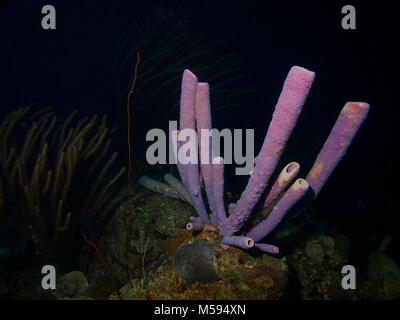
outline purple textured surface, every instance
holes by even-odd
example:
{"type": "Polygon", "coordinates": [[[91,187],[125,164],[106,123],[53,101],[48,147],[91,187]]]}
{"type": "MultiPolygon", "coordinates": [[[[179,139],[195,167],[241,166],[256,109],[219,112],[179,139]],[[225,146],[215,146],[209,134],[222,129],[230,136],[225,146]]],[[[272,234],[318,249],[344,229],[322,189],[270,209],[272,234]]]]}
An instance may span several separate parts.
{"type": "Polygon", "coordinates": [[[293,180],[296,176],[300,169],[300,165],[296,162],[291,162],[283,169],[274,183],[271,188],[264,202],[263,208],[264,207],[265,208],[275,201],[282,191],[284,191],[286,188],[293,180]]]}
{"type": "Polygon", "coordinates": [[[245,236],[252,238],[256,242],[260,241],[274,229],[279,223],[290,209],[304,196],[308,189],[309,185],[306,180],[302,179],[297,179],[293,184],[274,207],[268,217],[250,230],[245,236]]]}
{"type": "Polygon", "coordinates": [[[199,150],[200,168],[201,176],[204,183],[208,201],[212,215],[214,227],[218,223],[217,212],[214,201],[213,188],[213,177],[212,154],[211,136],[201,137],[205,133],[201,130],[206,130],[210,131],[212,127],[210,106],[209,87],[208,83],[198,83],[195,102],[195,114],[196,120],[199,150]],[[206,145],[202,149],[202,142],[207,139],[208,145],[207,150],[205,150],[206,145]]]}
{"type": "Polygon", "coordinates": [[[345,154],[347,149],[353,140],[356,134],[367,115],[369,110],[369,104],[361,102],[347,102],[343,108],[324,145],[316,159],[313,166],[306,179],[309,183],[316,197],[337,165],[345,154]]]}
{"type": "Polygon", "coordinates": [[[228,220],[232,234],[240,230],[244,223],[248,220],[253,209],[263,192],[280,158],[281,154],[301,112],[303,106],[314,79],[314,73],[303,68],[295,66],[290,70],[285,82],[270,123],[266,137],[256,162],[255,167],[247,185],[228,220]]]}
{"type": "MultiPolygon", "coordinates": [[[[189,191],[192,202],[200,217],[191,217],[186,229],[215,231],[216,227],[212,226],[201,195],[200,185],[201,177],[204,182],[208,199],[213,216],[213,221],[223,236],[221,247],[226,249],[232,246],[248,249],[254,246],[260,250],[272,254],[280,253],[278,247],[258,242],[270,233],[280,223],[287,213],[300,213],[312,198],[313,192],[316,196],[347,150],[360,126],[367,116],[369,105],[361,102],[351,102],[346,104],[338,118],[330,134],[306,179],[298,179],[286,190],[299,171],[300,165],[295,162],[289,163],[282,171],[265,196],[261,203],[267,206],[275,201],[279,195],[285,192],[268,217],[244,235],[245,228],[241,228],[248,219],[253,209],[264,193],[292,131],[300,114],[314,78],[314,73],[300,67],[292,67],[286,79],[261,150],[256,159],[255,167],[250,177],[248,184],[237,203],[228,205],[229,218],[227,218],[223,200],[224,186],[224,166],[222,158],[216,158],[211,162],[212,139],[209,138],[209,157],[204,158],[199,164],[190,164],[184,165],[178,162],[178,168],[185,186],[189,191]],[[293,206],[301,200],[298,206],[293,206]]],[[[201,129],[211,129],[211,119],[209,95],[209,86],[205,83],[198,83],[196,76],[186,69],[182,81],[180,130],[189,129],[195,130],[196,124],[201,143],[201,129]]],[[[195,142],[189,141],[196,144],[195,151],[205,148],[195,142]]],[[[178,148],[185,142],[176,141],[178,148]]]]}
{"type": "Polygon", "coordinates": [[[174,153],[175,158],[176,158],[178,170],[183,184],[184,184],[187,189],[189,184],[188,182],[185,166],[185,165],[180,162],[178,158],[179,150],[182,144],[182,142],[178,140],[179,130],[175,130],[171,132],[172,136],[172,140],[174,153]]]}
{"type": "MultiPolygon", "coordinates": [[[[195,133],[195,100],[198,81],[196,76],[193,73],[186,69],[183,74],[181,91],[180,112],[180,130],[189,129],[193,130],[195,133]]],[[[186,186],[190,193],[193,205],[204,223],[209,224],[211,223],[201,195],[200,185],[199,168],[198,163],[189,163],[184,165],[187,182],[186,186]]],[[[191,144],[196,142],[189,140],[191,144]]]]}
{"type": "Polygon", "coordinates": [[[222,157],[217,157],[213,159],[213,178],[214,192],[213,197],[214,197],[217,215],[217,226],[219,229],[221,234],[224,235],[226,234],[227,219],[225,210],[223,197],[224,191],[224,162],[222,157]]]}
{"type": "Polygon", "coordinates": [[[202,223],[190,222],[186,225],[186,229],[192,231],[199,231],[203,230],[205,225],[202,223]]]}
{"type": "Polygon", "coordinates": [[[221,243],[224,245],[227,245],[239,247],[247,250],[248,249],[252,248],[254,245],[254,240],[248,237],[238,236],[233,236],[231,237],[224,237],[221,243]]]}
{"type": "Polygon", "coordinates": [[[200,217],[196,217],[190,216],[189,219],[190,222],[202,223],[202,221],[200,217]]]}

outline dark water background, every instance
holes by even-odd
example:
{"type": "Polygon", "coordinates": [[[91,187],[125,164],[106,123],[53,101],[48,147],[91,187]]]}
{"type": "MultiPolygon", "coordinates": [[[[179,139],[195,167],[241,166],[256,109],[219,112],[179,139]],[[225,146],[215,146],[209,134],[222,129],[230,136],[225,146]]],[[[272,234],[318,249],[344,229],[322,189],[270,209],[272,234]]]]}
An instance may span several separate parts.
{"type": "MultiPolygon", "coordinates": [[[[108,114],[110,123],[119,127],[114,149],[120,150],[119,164],[127,165],[126,138],[126,113],[116,102],[112,75],[113,51],[124,32],[148,25],[162,19],[171,27],[176,24],[195,22],[199,32],[219,32],[230,38],[229,49],[240,55],[250,78],[244,81],[243,86],[255,83],[263,91],[240,98],[241,107],[218,111],[213,114],[214,128],[255,128],[256,154],[261,145],[284,80],[291,66],[298,65],[316,72],[316,80],[288,147],[285,159],[307,158],[302,174],[306,174],[346,101],[365,101],[371,104],[370,114],[345,157],[315,202],[319,215],[344,233],[351,235],[353,248],[362,252],[375,251],[385,235],[390,234],[393,238],[387,253],[398,258],[399,243],[397,218],[398,212],[395,205],[397,189],[393,187],[398,169],[394,154],[397,144],[394,134],[399,115],[392,98],[396,83],[392,77],[392,52],[390,45],[395,39],[394,9],[384,3],[354,3],[357,11],[357,30],[342,30],[341,24],[343,1],[306,1],[213,1],[209,0],[196,2],[167,0],[153,1],[16,1],[0,1],[0,115],[3,116],[16,108],[33,103],[39,106],[53,105],[57,113],[65,116],[75,109],[79,109],[81,115],[108,114]],[[41,27],[41,9],[44,4],[53,4],[57,11],[57,29],[45,31],[41,27]],[[301,154],[308,143],[307,152],[315,153],[308,157],[301,154]]],[[[145,123],[141,118],[133,118],[135,158],[143,157],[146,144],[143,138],[145,123]]],[[[242,177],[233,177],[233,168],[227,168],[226,189],[239,194],[247,180],[242,177]]],[[[169,119],[149,110],[153,123],[164,129],[170,120],[178,119],[177,112],[169,119]]]]}

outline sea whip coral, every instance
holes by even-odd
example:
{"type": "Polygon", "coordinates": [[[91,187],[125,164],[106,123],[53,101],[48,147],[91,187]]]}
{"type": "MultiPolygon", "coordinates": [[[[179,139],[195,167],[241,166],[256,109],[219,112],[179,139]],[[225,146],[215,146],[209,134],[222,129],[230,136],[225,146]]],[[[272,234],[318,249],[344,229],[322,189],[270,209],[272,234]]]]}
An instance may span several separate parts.
{"type": "Polygon", "coordinates": [[[229,205],[227,215],[223,199],[224,178],[223,173],[224,162],[222,157],[212,158],[211,151],[211,140],[209,136],[204,137],[202,129],[212,129],[210,108],[209,87],[207,83],[199,83],[196,76],[189,70],[184,70],[181,91],[180,130],[173,133],[174,148],[179,156],[180,147],[186,144],[190,145],[189,153],[195,151],[194,157],[201,162],[184,164],[177,156],[178,169],[183,183],[188,191],[193,205],[199,215],[199,219],[192,217],[186,228],[190,230],[212,229],[211,224],[218,229],[223,238],[221,247],[235,246],[247,249],[254,247],[268,253],[275,254],[280,251],[276,246],[260,243],[282,220],[289,211],[302,199],[306,200],[302,206],[296,208],[297,212],[291,213],[293,216],[300,212],[319,192],[343,156],[368,113],[369,104],[361,102],[350,102],[346,103],[306,179],[298,179],[289,187],[299,171],[300,165],[295,162],[289,163],[282,171],[266,195],[265,192],[282,153],[301,112],[315,76],[314,72],[295,66],[290,69],[285,81],[262,147],[255,161],[255,167],[250,176],[248,184],[237,203],[229,205]],[[283,191],[284,193],[267,218],[249,230],[246,224],[260,200],[265,208],[272,204],[283,191]],[[180,141],[177,136],[185,129],[197,130],[199,145],[197,140],[180,141]],[[210,219],[201,195],[201,181],[204,182],[212,219],[210,219]],[[313,196],[305,197],[306,193],[313,196]]]}

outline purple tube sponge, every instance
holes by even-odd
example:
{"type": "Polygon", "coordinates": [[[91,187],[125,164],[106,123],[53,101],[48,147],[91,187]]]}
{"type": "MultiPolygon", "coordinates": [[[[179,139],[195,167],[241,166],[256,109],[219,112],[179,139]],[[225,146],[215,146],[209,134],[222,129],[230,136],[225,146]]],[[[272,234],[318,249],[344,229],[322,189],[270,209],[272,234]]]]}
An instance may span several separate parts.
{"type": "Polygon", "coordinates": [[[273,173],[292,131],[301,112],[303,106],[314,79],[315,73],[297,66],[291,68],[285,82],[274,112],[272,118],[267,134],[250,178],[249,182],[241,196],[228,220],[231,230],[231,235],[240,230],[244,224],[249,218],[252,211],[259,199],[268,183],[270,178],[273,173]]]}
{"type": "Polygon", "coordinates": [[[190,216],[189,219],[190,222],[201,223],[202,223],[202,221],[200,217],[196,217],[190,216]]]}
{"type": "Polygon", "coordinates": [[[213,187],[213,176],[212,153],[211,137],[208,133],[212,130],[210,106],[209,89],[208,83],[198,83],[195,102],[195,113],[197,129],[197,133],[199,141],[199,148],[200,170],[202,179],[204,183],[207,196],[213,219],[214,226],[216,226],[217,220],[217,211],[214,200],[213,187]]]}
{"type": "Polygon", "coordinates": [[[214,186],[213,191],[213,195],[216,208],[217,216],[216,214],[217,221],[217,225],[222,235],[226,235],[227,229],[226,231],[227,221],[226,223],[227,218],[225,210],[223,198],[224,186],[224,162],[222,157],[217,157],[213,159],[213,184],[214,186]]]}
{"type": "Polygon", "coordinates": [[[274,183],[271,188],[264,202],[263,208],[265,208],[275,201],[282,191],[284,191],[286,188],[293,180],[296,176],[300,169],[300,165],[296,162],[291,162],[283,169],[274,183]]]}
{"type": "Polygon", "coordinates": [[[204,224],[202,223],[190,222],[186,225],[186,229],[190,231],[200,231],[204,229],[204,224]]]}
{"type": "MultiPolygon", "coordinates": [[[[300,165],[293,161],[283,169],[274,183],[267,189],[272,175],[303,107],[314,78],[314,73],[300,67],[292,67],[286,79],[274,112],[262,147],[256,159],[255,166],[248,183],[238,202],[230,204],[226,213],[223,199],[224,187],[224,160],[219,157],[212,160],[212,140],[208,135],[208,130],[212,129],[210,108],[209,87],[207,83],[198,83],[196,76],[188,70],[184,71],[182,82],[180,124],[180,131],[172,131],[172,141],[174,145],[174,152],[194,152],[194,158],[198,161],[200,152],[200,163],[184,163],[177,157],[178,169],[184,185],[189,192],[190,199],[200,217],[190,217],[190,221],[187,225],[188,230],[202,230],[215,231],[217,226],[223,238],[220,246],[225,249],[233,246],[248,249],[254,246],[260,250],[272,254],[280,253],[278,247],[258,242],[265,237],[290,213],[291,217],[305,208],[309,201],[317,195],[343,156],[368,113],[369,104],[360,102],[350,102],[345,105],[306,179],[298,179],[288,188],[299,171],[300,165]],[[267,218],[248,231],[243,227],[256,207],[258,201],[262,208],[272,204],[283,193],[282,197],[275,205],[267,218]],[[200,141],[181,141],[176,137],[187,128],[195,132],[196,126],[200,141]],[[201,195],[201,180],[203,180],[205,187],[214,225],[212,226],[201,195]],[[207,129],[207,136],[202,137],[202,129],[207,129]]],[[[167,185],[141,178],[140,184],[150,184],[155,192],[167,185]]],[[[182,190],[174,195],[186,198],[182,190]]],[[[176,180],[171,185],[176,185],[176,180]]]]}
{"type": "Polygon", "coordinates": [[[176,160],[179,173],[183,183],[187,189],[189,184],[187,178],[185,166],[180,160],[178,157],[179,151],[182,144],[182,142],[178,140],[179,130],[174,130],[171,132],[172,138],[171,136],[172,140],[174,155],[176,160]]]}
{"type": "Polygon", "coordinates": [[[197,78],[191,71],[186,69],[183,74],[182,82],[181,87],[180,114],[180,130],[186,129],[190,129],[195,130],[195,107],[194,109],[196,93],[198,82],[197,78]]]}
{"type": "Polygon", "coordinates": [[[316,159],[313,166],[306,179],[309,183],[311,188],[314,193],[314,197],[316,197],[337,165],[345,154],[347,149],[353,140],[356,134],[367,115],[369,110],[369,104],[362,102],[347,102],[341,112],[324,145],[316,159]]]}
{"type": "Polygon", "coordinates": [[[308,189],[309,185],[306,180],[302,179],[298,179],[287,191],[279,201],[274,207],[268,217],[249,231],[245,236],[252,238],[255,242],[259,242],[261,240],[271,232],[281,221],[287,212],[304,196],[308,189]]]}
{"type": "Polygon", "coordinates": [[[255,247],[264,252],[271,254],[278,254],[279,252],[279,248],[273,245],[260,243],[257,243],[256,242],[255,247]]]}
{"type": "Polygon", "coordinates": [[[224,237],[221,243],[223,245],[227,245],[239,247],[247,250],[248,249],[252,248],[254,245],[254,241],[252,238],[240,236],[233,236],[231,237],[224,237]]]}
{"type": "MultiPolygon", "coordinates": [[[[180,116],[180,131],[187,129],[191,129],[195,133],[195,100],[198,81],[196,76],[188,70],[185,70],[183,75],[181,91],[180,116]]],[[[189,163],[184,165],[184,172],[188,185],[186,186],[190,193],[192,203],[204,223],[209,224],[211,223],[201,195],[200,184],[199,167],[198,163],[189,163]]],[[[195,144],[197,142],[190,139],[185,143],[191,143],[195,144]]],[[[178,161],[179,163],[179,156],[178,161]]]]}

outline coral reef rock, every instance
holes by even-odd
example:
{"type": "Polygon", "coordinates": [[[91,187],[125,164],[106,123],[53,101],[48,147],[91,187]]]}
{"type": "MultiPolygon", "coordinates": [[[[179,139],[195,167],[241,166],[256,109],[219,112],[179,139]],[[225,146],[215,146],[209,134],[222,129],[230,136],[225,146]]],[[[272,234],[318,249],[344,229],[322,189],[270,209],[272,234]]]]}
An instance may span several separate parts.
{"type": "Polygon", "coordinates": [[[57,295],[71,297],[80,295],[84,293],[88,287],[88,282],[86,278],[82,272],[78,271],[73,271],[66,274],[57,279],[57,295]]]}
{"type": "Polygon", "coordinates": [[[334,252],[335,244],[334,240],[330,237],[325,236],[321,236],[321,237],[315,240],[308,242],[305,248],[305,252],[308,257],[314,261],[318,262],[322,262],[324,261],[324,257],[327,256],[332,255],[334,252]]]}
{"type": "Polygon", "coordinates": [[[183,281],[186,285],[190,285],[196,282],[203,283],[208,283],[217,281],[219,279],[214,269],[213,263],[214,257],[214,247],[208,240],[198,240],[191,244],[185,244],[180,247],[174,257],[174,270],[182,277],[183,281]]]}
{"type": "Polygon", "coordinates": [[[343,257],[336,247],[334,241],[330,236],[320,235],[313,239],[308,241],[305,247],[296,249],[288,258],[288,262],[295,275],[300,297],[295,297],[307,300],[329,300],[333,299],[346,300],[356,299],[355,293],[351,290],[342,290],[341,283],[342,278],[341,269],[343,265],[347,264],[346,257],[343,257]]]}
{"type": "Polygon", "coordinates": [[[367,288],[376,295],[369,294],[367,297],[369,298],[374,297],[374,298],[394,300],[400,298],[400,268],[398,263],[392,258],[388,256],[383,252],[377,251],[369,253],[368,262],[369,260],[368,275],[369,280],[368,283],[369,287],[367,288]]]}
{"type": "MultiPolygon", "coordinates": [[[[102,231],[99,237],[91,234],[90,238],[96,245],[109,265],[118,283],[123,284],[128,281],[126,264],[128,266],[131,279],[143,277],[143,270],[151,270],[154,264],[161,266],[166,258],[164,250],[164,242],[174,234],[176,228],[184,228],[190,215],[194,215],[194,210],[190,205],[179,200],[156,194],[144,188],[136,186],[127,211],[127,217],[125,217],[125,202],[117,208],[104,229],[97,229],[102,231]]],[[[80,268],[86,275],[90,284],[90,292],[98,298],[104,299],[108,298],[114,288],[108,271],[97,256],[93,248],[86,246],[83,250],[80,268]]]]}
{"type": "MultiPolygon", "coordinates": [[[[187,230],[177,229],[173,237],[166,240],[164,244],[165,254],[172,258],[171,263],[155,268],[147,283],[139,279],[132,281],[132,287],[129,282],[119,290],[122,298],[130,300],[139,299],[240,299],[281,299],[285,295],[288,278],[288,267],[285,258],[279,258],[257,252],[247,251],[234,247],[224,250],[220,247],[221,236],[214,232],[203,231],[195,236],[187,230]],[[210,283],[201,283],[197,282],[188,286],[174,268],[176,254],[182,246],[193,244],[199,240],[206,240],[214,247],[213,267],[220,280],[210,283]]],[[[109,299],[119,299],[118,295],[112,294],[109,299]]]]}

